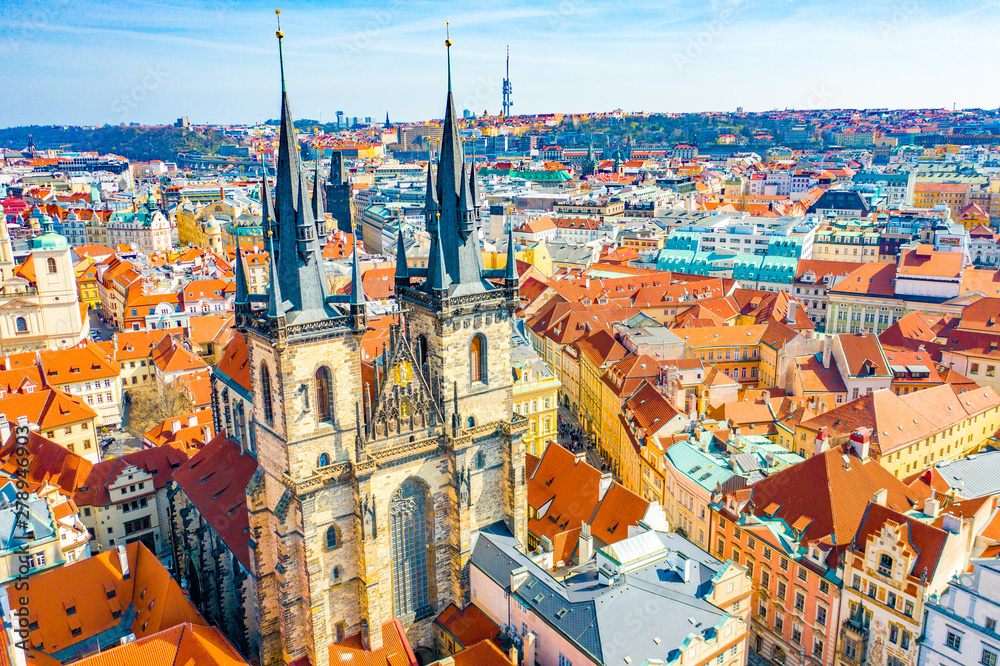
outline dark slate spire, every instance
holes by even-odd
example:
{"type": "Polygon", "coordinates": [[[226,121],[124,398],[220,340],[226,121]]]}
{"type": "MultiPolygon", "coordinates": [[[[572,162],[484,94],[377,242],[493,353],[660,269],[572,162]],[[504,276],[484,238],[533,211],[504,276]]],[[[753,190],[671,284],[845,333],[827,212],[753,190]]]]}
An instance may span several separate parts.
{"type": "Polygon", "coordinates": [[[439,211],[439,203],[433,179],[432,170],[432,160],[428,161],[425,203],[425,215],[428,231],[437,231],[437,214],[439,211]]]}
{"type": "Polygon", "coordinates": [[[386,129],[390,129],[392,126],[389,119],[389,115],[388,111],[386,112],[385,127],[386,129]]]}
{"type": "MultiPolygon", "coordinates": [[[[478,293],[491,290],[493,285],[484,280],[480,242],[477,233],[474,202],[465,169],[465,160],[455,106],[451,80],[450,39],[445,39],[448,50],[448,87],[445,116],[442,129],[441,151],[438,161],[435,192],[440,212],[437,218],[429,211],[428,219],[432,240],[427,286],[431,290],[448,288],[451,296],[478,293]],[[447,279],[439,276],[438,257],[442,260],[447,279]]],[[[432,204],[429,193],[428,204],[432,204]]]]}
{"type": "Polygon", "coordinates": [[[279,28],[277,32],[282,83],[281,110],[277,171],[275,187],[275,204],[277,239],[277,280],[281,294],[289,304],[286,314],[290,323],[316,320],[332,315],[326,304],[327,285],[312,207],[310,206],[307,183],[302,167],[289,101],[284,81],[282,42],[283,35],[279,28]]]}
{"type": "Polygon", "coordinates": [[[432,239],[431,248],[431,255],[429,259],[428,277],[426,282],[430,289],[433,295],[439,295],[448,290],[452,282],[449,275],[446,270],[446,265],[442,242],[439,234],[432,239]]]}
{"type": "Polygon", "coordinates": [[[273,240],[269,231],[269,296],[267,310],[267,314],[268,318],[273,320],[284,319],[285,315],[285,308],[282,296],[278,270],[276,265],[275,250],[273,240]]]}
{"type": "Polygon", "coordinates": [[[249,290],[243,265],[241,249],[239,242],[239,238],[237,235],[237,249],[236,253],[235,270],[236,293],[235,306],[241,306],[247,304],[249,300],[249,290]]]}
{"type": "Polygon", "coordinates": [[[276,217],[273,204],[273,198],[267,182],[267,168],[262,155],[261,164],[262,170],[261,191],[260,195],[261,203],[262,231],[266,237],[271,232],[276,232],[276,217]]]}
{"type": "Polygon", "coordinates": [[[407,285],[409,284],[409,272],[405,249],[404,236],[401,221],[397,230],[397,235],[395,278],[397,284],[401,283],[407,285]]]}
{"type": "Polygon", "coordinates": [[[364,309],[366,299],[363,287],[359,258],[359,251],[355,240],[352,255],[352,264],[351,275],[352,283],[349,303],[353,314],[356,308],[364,309]]]}
{"type": "Polygon", "coordinates": [[[516,286],[518,279],[514,241],[513,224],[512,219],[509,224],[508,234],[507,263],[505,269],[505,281],[507,287],[516,286]]]}
{"type": "Polygon", "coordinates": [[[320,170],[320,158],[317,156],[315,167],[313,184],[312,205],[314,219],[316,223],[318,236],[325,236],[325,214],[326,210],[325,195],[320,170]]]}

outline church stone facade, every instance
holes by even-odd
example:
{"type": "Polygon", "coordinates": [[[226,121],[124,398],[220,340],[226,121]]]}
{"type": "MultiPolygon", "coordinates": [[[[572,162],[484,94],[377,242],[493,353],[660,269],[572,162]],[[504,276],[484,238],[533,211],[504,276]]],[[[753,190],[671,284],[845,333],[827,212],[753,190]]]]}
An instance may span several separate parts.
{"type": "Polygon", "coordinates": [[[528,421],[512,412],[511,318],[518,299],[514,256],[504,270],[483,270],[479,237],[480,216],[472,168],[466,166],[455,115],[449,75],[444,134],[436,178],[428,171],[427,222],[433,241],[427,269],[407,269],[404,247],[397,247],[396,291],[402,312],[368,382],[364,380],[358,344],[367,327],[357,252],[352,263],[353,292],[346,296],[328,295],[315,217],[296,145],[287,95],[283,89],[278,169],[273,195],[264,178],[262,206],[271,244],[270,293],[249,294],[240,259],[237,263],[237,327],[246,338],[253,390],[252,429],[259,469],[248,485],[252,592],[262,664],[281,664],[303,659],[326,666],[329,644],[357,633],[372,650],[382,646],[382,625],[398,617],[418,657],[433,657],[433,617],[451,601],[463,607],[469,600],[468,566],[473,533],[501,520],[523,543],[527,535],[523,434],[528,421]]]}

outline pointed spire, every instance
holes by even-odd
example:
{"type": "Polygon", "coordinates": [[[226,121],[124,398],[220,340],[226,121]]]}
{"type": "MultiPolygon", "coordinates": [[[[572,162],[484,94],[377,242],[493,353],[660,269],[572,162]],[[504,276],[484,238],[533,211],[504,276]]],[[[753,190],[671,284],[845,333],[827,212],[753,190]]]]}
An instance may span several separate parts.
{"type": "Polygon", "coordinates": [[[352,264],[351,275],[352,283],[349,303],[353,314],[356,308],[364,309],[366,299],[363,287],[359,258],[359,253],[356,240],[355,239],[352,257],[352,264]]]}
{"type": "Polygon", "coordinates": [[[507,263],[505,269],[505,281],[508,287],[514,282],[515,286],[518,281],[518,276],[516,264],[516,257],[514,241],[513,224],[513,220],[510,219],[508,233],[507,263]]]}
{"type": "Polygon", "coordinates": [[[273,235],[268,231],[269,241],[269,296],[267,310],[267,315],[269,319],[276,319],[283,318],[285,314],[284,303],[281,292],[279,274],[277,269],[274,248],[273,235]]]}
{"type": "Polygon", "coordinates": [[[277,17],[277,27],[276,36],[278,40],[279,54],[279,59],[281,78],[281,83],[282,93],[285,93],[286,89],[283,62],[283,54],[282,45],[283,33],[280,28],[280,17],[281,9],[275,9],[275,13],[277,17]]]}
{"type": "Polygon", "coordinates": [[[392,126],[389,119],[389,114],[387,110],[386,115],[385,124],[385,128],[388,129],[392,127],[392,126]]]}
{"type": "Polygon", "coordinates": [[[397,284],[401,284],[409,285],[409,273],[405,249],[405,245],[403,235],[402,223],[400,221],[397,231],[397,237],[395,277],[397,284]]]}
{"type": "Polygon", "coordinates": [[[443,292],[450,286],[451,282],[450,278],[446,270],[442,239],[440,234],[436,234],[432,239],[431,246],[431,256],[429,259],[429,265],[427,281],[432,292],[443,292]]]}
{"type": "Polygon", "coordinates": [[[452,44],[450,37],[450,29],[449,22],[446,20],[446,38],[445,42],[447,53],[447,67],[448,89],[449,96],[451,95],[452,91],[451,63],[450,56],[450,48],[452,44]]]}
{"type": "Polygon", "coordinates": [[[262,153],[261,158],[261,163],[262,173],[260,198],[261,202],[262,230],[265,235],[269,235],[272,231],[276,231],[276,220],[272,196],[267,181],[267,168],[262,153]]]}
{"type": "Polygon", "coordinates": [[[282,74],[281,110],[277,167],[274,193],[274,236],[271,243],[276,246],[276,276],[282,295],[290,305],[285,313],[288,317],[289,323],[311,321],[330,316],[332,313],[326,302],[328,287],[323,267],[322,252],[318,242],[315,218],[308,191],[308,180],[302,168],[297,138],[284,79],[282,44],[283,36],[280,27],[277,33],[282,74]]]}
{"type": "Polygon", "coordinates": [[[243,266],[241,247],[237,235],[237,244],[235,274],[236,290],[236,294],[235,305],[239,306],[244,305],[249,302],[249,290],[243,266]]]}
{"type": "Polygon", "coordinates": [[[432,174],[433,167],[432,160],[428,160],[425,204],[425,212],[428,231],[437,232],[437,214],[439,211],[439,204],[432,174]]]}
{"type": "Polygon", "coordinates": [[[321,177],[320,166],[321,158],[317,156],[314,173],[312,202],[313,216],[317,226],[317,234],[321,236],[325,235],[325,212],[326,208],[323,184],[321,177]],[[319,229],[323,227],[322,231],[319,229]]]}

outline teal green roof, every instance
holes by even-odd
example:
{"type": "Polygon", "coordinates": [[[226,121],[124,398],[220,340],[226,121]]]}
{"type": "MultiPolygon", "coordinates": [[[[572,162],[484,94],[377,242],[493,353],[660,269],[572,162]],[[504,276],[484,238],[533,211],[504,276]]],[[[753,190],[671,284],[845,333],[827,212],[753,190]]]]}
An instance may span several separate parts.
{"type": "Polygon", "coordinates": [[[734,474],[728,467],[720,463],[718,457],[700,450],[694,445],[686,441],[680,441],[669,447],[664,454],[674,468],[708,491],[713,492],[717,489],[718,484],[722,484],[729,480],[734,474]]]}
{"type": "Polygon", "coordinates": [[[572,180],[568,172],[564,170],[558,170],[557,171],[498,169],[484,168],[478,171],[478,175],[485,176],[494,175],[515,177],[534,182],[564,182],[572,180]]]}
{"type": "Polygon", "coordinates": [[[44,234],[33,239],[32,244],[32,249],[45,251],[54,250],[65,250],[69,248],[68,240],[62,235],[53,232],[44,234]]]}

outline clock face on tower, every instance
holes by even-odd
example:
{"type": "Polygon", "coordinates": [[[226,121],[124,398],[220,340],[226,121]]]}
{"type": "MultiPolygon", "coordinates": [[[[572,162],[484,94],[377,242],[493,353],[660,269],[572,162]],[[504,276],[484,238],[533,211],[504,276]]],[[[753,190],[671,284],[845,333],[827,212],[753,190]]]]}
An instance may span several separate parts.
{"type": "Polygon", "coordinates": [[[394,367],[394,381],[397,386],[404,387],[409,384],[413,377],[413,368],[411,364],[408,360],[403,360],[394,367]]]}

